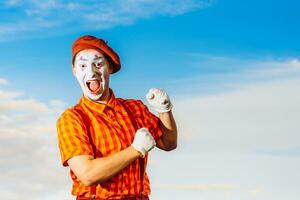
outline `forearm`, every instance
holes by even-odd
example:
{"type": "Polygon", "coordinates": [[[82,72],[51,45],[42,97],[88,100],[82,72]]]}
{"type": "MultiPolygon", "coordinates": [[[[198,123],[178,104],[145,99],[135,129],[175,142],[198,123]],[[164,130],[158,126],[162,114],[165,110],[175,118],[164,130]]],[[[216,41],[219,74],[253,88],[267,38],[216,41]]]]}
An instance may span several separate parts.
{"type": "Polygon", "coordinates": [[[93,183],[100,182],[104,182],[112,177],[138,158],[140,157],[140,153],[137,151],[131,146],[109,157],[97,158],[90,161],[86,169],[86,176],[88,180],[88,185],[95,184],[93,183]]]}
{"type": "Polygon", "coordinates": [[[177,146],[177,128],[175,120],[173,116],[172,111],[168,111],[170,112],[160,113],[159,114],[159,118],[161,122],[161,124],[160,125],[163,132],[162,139],[164,144],[167,148],[169,150],[175,149],[177,146]]]}

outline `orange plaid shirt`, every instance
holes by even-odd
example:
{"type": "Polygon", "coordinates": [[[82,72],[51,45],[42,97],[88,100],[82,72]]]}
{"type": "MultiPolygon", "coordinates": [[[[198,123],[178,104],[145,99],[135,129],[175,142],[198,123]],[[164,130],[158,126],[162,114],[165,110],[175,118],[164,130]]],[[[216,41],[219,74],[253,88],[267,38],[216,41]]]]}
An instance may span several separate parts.
{"type": "MultiPolygon", "coordinates": [[[[96,158],[110,156],[126,148],[132,144],[136,131],[128,116],[128,114],[123,106],[124,104],[131,112],[138,125],[139,128],[144,127],[148,128],[155,140],[158,140],[162,134],[159,124],[159,119],[149,111],[147,107],[139,100],[127,100],[115,97],[111,89],[111,97],[107,104],[96,103],[83,96],[78,104],[73,107],[66,110],[57,121],[57,125],[58,143],[60,151],[62,164],[64,166],[68,166],[68,160],[73,157],[79,155],[91,155],[96,158]],[[79,109],[84,112],[85,116],[77,110],[79,109]]],[[[139,194],[140,188],[140,169],[139,160],[137,159],[113,177],[107,181],[96,185],[96,193],[97,197],[104,198],[117,195],[134,195],[139,194]]],[[[71,169],[70,172],[71,178],[73,182],[72,194],[78,196],[91,197],[91,186],[85,186],[76,176],[71,169]]],[[[147,173],[144,174],[144,189],[143,194],[150,195],[150,185],[147,173]]],[[[147,162],[147,155],[145,158],[145,170],[147,162]]]]}

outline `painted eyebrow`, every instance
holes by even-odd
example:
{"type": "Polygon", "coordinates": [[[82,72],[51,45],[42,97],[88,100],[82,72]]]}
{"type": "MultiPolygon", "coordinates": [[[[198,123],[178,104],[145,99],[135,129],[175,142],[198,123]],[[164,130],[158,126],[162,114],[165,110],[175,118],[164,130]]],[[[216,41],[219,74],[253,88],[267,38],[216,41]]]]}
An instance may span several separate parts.
{"type": "Polygon", "coordinates": [[[101,60],[105,58],[102,56],[98,56],[100,57],[95,57],[94,60],[95,61],[101,60]]]}
{"type": "Polygon", "coordinates": [[[81,56],[79,56],[81,57],[76,60],[87,61],[87,59],[85,59],[81,56]]]}
{"type": "MultiPolygon", "coordinates": [[[[94,61],[96,61],[104,59],[104,56],[98,56],[100,57],[96,57],[95,56],[94,61]]],[[[88,61],[86,60],[88,59],[86,59],[81,56],[79,56],[81,57],[76,60],[88,61]]]]}

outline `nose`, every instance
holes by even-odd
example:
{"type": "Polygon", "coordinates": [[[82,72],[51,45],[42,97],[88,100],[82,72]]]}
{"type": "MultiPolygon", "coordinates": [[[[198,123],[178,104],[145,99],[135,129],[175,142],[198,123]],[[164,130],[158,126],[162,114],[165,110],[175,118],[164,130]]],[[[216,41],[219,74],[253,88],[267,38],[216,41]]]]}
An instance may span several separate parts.
{"type": "Polygon", "coordinates": [[[97,69],[95,64],[93,63],[91,63],[88,67],[88,74],[89,76],[88,77],[92,78],[96,78],[97,76],[97,69]]]}

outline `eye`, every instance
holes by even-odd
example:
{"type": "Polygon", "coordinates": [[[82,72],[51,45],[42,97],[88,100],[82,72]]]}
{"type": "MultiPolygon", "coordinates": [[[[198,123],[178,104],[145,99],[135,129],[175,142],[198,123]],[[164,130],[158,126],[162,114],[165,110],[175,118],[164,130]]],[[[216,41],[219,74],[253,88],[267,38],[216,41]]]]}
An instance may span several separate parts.
{"type": "Polygon", "coordinates": [[[103,62],[100,62],[95,65],[99,68],[103,66],[103,62]]]}
{"type": "Polygon", "coordinates": [[[78,66],[82,69],[86,67],[86,65],[85,64],[81,64],[78,66]]]}

